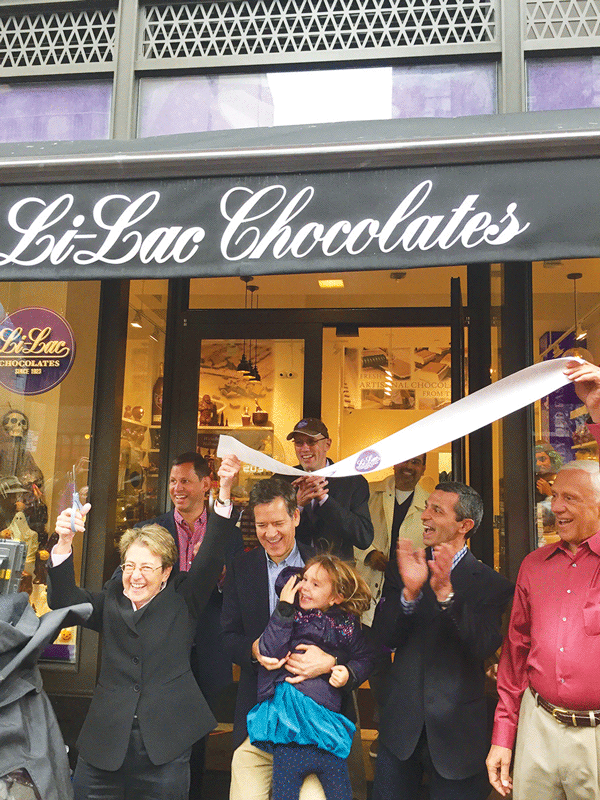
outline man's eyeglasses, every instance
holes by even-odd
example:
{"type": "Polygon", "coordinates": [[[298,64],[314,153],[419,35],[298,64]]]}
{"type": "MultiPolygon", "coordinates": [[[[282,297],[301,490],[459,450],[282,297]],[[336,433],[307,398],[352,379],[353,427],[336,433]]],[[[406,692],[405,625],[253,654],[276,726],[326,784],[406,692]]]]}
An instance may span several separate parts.
{"type": "Polygon", "coordinates": [[[122,570],[123,574],[127,575],[131,575],[137,567],[141,574],[146,578],[150,578],[155,571],[163,568],[162,565],[156,567],[152,567],[149,565],[145,565],[139,566],[131,562],[127,562],[122,565],[122,570]]]}
{"type": "Polygon", "coordinates": [[[319,442],[324,441],[326,437],[320,437],[315,439],[313,438],[305,438],[307,439],[302,438],[294,437],[294,444],[300,446],[304,445],[313,446],[319,442]]]}

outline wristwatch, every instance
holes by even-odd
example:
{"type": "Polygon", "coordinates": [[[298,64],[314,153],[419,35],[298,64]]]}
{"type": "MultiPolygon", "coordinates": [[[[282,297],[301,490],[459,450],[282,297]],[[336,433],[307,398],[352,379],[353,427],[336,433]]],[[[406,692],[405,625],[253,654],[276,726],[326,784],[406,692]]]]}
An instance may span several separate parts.
{"type": "Polygon", "coordinates": [[[450,592],[450,594],[442,601],[438,601],[438,605],[442,610],[446,610],[447,609],[452,605],[454,597],[454,592],[450,592]]]}
{"type": "Polygon", "coordinates": [[[215,502],[220,505],[224,507],[229,507],[231,504],[231,499],[224,500],[224,501],[220,499],[221,498],[217,496],[215,502]]]}

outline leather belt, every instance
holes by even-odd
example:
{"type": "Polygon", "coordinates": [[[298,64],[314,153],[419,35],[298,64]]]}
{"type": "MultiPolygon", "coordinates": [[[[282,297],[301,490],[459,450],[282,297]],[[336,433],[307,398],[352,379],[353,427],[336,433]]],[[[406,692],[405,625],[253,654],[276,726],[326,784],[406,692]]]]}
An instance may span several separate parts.
{"type": "Polygon", "coordinates": [[[574,727],[595,727],[600,724],[600,710],[574,710],[566,709],[556,706],[543,698],[530,686],[530,690],[537,704],[550,714],[558,722],[567,726],[574,727]]]}

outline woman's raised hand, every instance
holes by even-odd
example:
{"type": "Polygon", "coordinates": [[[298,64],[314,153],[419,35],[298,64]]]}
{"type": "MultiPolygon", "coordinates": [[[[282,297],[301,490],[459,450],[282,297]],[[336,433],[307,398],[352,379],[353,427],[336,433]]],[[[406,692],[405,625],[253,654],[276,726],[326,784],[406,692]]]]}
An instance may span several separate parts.
{"type": "Polygon", "coordinates": [[[80,509],[68,508],[61,512],[58,517],[56,523],[55,530],[59,537],[59,541],[55,547],[54,551],[57,555],[69,553],[71,549],[72,540],[77,532],[83,532],[85,529],[85,517],[91,508],[91,504],[87,503],[80,509]]]}

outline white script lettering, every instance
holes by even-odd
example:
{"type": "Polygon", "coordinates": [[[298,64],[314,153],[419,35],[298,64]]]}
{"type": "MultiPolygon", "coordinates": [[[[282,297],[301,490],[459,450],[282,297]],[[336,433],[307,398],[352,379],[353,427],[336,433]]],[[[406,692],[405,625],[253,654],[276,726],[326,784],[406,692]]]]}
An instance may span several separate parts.
{"type": "Polygon", "coordinates": [[[51,233],[73,208],[74,195],[64,194],[48,204],[40,198],[28,197],[13,205],[8,214],[8,224],[22,236],[10,252],[0,254],[0,266],[9,264],[31,266],[47,262],[57,265],[69,259],[77,264],[86,265],[95,263],[124,264],[138,257],[141,262],[162,264],[170,260],[179,263],[186,263],[196,254],[200,242],[206,237],[204,228],[195,226],[186,228],[180,226],[158,227],[143,233],[134,227],[151,214],[160,201],[160,193],[152,190],[135,199],[119,194],[106,196],[94,204],[92,215],[96,232],[79,232],[85,221],[84,215],[78,214],[70,220],[71,227],[51,233]],[[77,240],[96,240],[94,249],[78,249],[77,240]]]}
{"type": "Polygon", "coordinates": [[[434,182],[426,179],[413,188],[399,203],[386,220],[366,218],[353,223],[347,220],[334,221],[329,227],[314,221],[301,222],[298,218],[313,199],[316,190],[308,185],[289,197],[283,185],[271,185],[256,191],[240,186],[230,189],[221,199],[221,213],[228,222],[221,239],[221,254],[229,261],[260,258],[267,255],[278,260],[289,254],[301,259],[316,248],[325,256],[329,257],[345,251],[350,255],[358,255],[373,243],[384,254],[400,248],[406,252],[416,250],[427,251],[435,247],[446,250],[457,244],[470,249],[484,242],[495,246],[507,243],[526,230],[531,223],[521,224],[516,216],[517,202],[509,202],[504,216],[496,223],[490,210],[477,210],[478,194],[469,194],[448,214],[416,214],[431,196],[434,182]]]}

